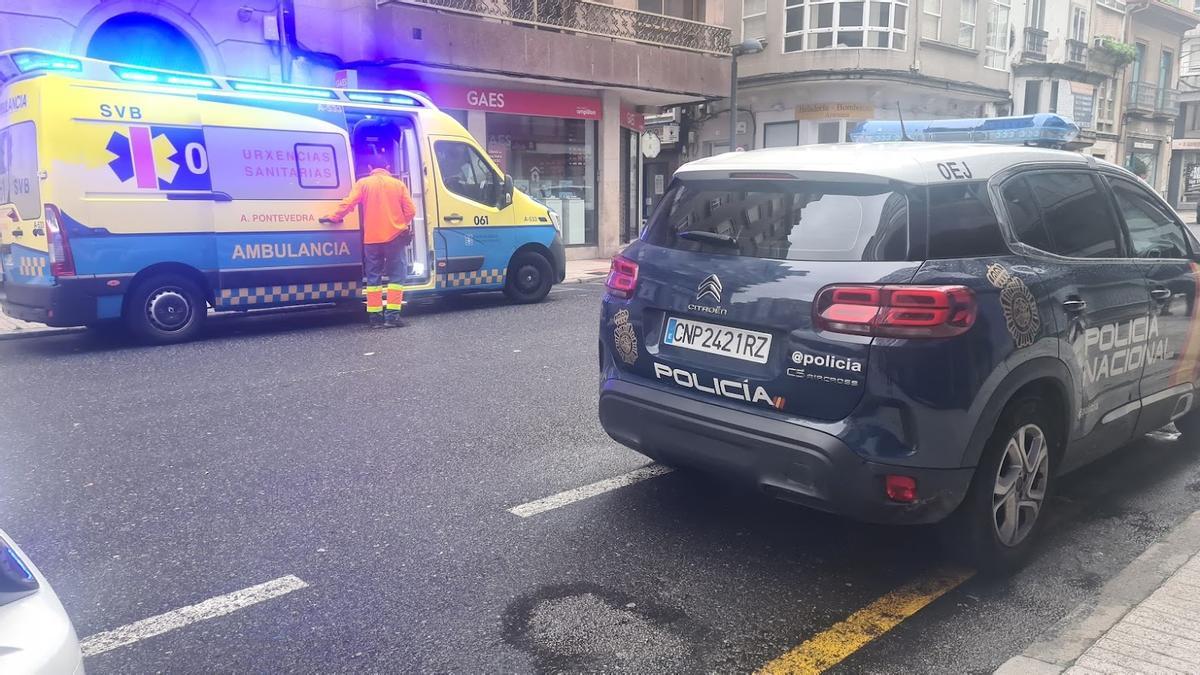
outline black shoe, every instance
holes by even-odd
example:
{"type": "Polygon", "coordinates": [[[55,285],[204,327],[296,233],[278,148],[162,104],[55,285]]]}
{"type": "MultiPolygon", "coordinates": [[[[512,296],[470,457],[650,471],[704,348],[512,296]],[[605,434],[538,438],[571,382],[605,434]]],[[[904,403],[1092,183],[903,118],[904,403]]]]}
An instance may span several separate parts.
{"type": "Polygon", "coordinates": [[[376,314],[368,315],[368,329],[379,329],[385,327],[385,322],[382,316],[376,314]]]}
{"type": "Polygon", "coordinates": [[[389,318],[384,320],[384,326],[388,328],[395,328],[402,327],[406,324],[399,318],[389,318]]]}

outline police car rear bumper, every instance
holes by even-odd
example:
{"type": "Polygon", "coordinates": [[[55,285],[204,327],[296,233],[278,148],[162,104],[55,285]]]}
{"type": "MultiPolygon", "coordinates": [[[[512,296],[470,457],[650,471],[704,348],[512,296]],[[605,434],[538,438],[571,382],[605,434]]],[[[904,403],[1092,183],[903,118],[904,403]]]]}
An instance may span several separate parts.
{"type": "Polygon", "coordinates": [[[94,279],[60,279],[55,286],[41,286],[5,284],[5,299],[2,305],[5,314],[16,319],[47,324],[56,327],[80,326],[96,322],[96,294],[92,288],[95,284],[94,279]]]}
{"type": "Polygon", "coordinates": [[[599,409],[601,424],[613,439],[648,456],[671,465],[687,466],[749,481],[773,497],[867,522],[906,524],[930,523],[944,519],[963,501],[974,469],[932,469],[895,466],[866,461],[838,438],[818,430],[701,401],[619,379],[609,379],[601,385],[599,409]],[[883,481],[888,474],[911,476],[917,480],[918,500],[910,504],[895,503],[887,498],[883,481]]]}

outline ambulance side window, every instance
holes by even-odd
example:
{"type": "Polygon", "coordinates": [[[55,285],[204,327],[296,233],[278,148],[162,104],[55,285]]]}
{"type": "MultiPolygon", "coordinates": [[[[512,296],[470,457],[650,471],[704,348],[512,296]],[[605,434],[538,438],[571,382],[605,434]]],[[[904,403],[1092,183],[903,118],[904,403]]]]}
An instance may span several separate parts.
{"type": "Polygon", "coordinates": [[[0,204],[14,204],[21,219],[28,220],[41,216],[41,202],[37,163],[36,130],[33,122],[28,121],[15,124],[0,130],[0,204]]]}
{"type": "Polygon", "coordinates": [[[498,206],[499,178],[479,152],[469,144],[455,141],[436,141],[435,146],[435,153],[443,184],[451,192],[472,201],[489,206],[498,206]]]}

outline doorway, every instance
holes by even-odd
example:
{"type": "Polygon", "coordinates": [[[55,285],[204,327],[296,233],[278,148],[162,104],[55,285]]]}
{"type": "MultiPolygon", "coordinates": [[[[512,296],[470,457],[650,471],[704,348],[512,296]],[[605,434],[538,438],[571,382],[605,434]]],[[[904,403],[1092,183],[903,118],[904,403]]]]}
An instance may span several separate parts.
{"type": "Polygon", "coordinates": [[[408,116],[371,113],[354,113],[347,110],[347,124],[350,134],[355,174],[359,179],[370,172],[366,159],[377,155],[387,158],[391,174],[406,183],[417,211],[412,223],[413,238],[405,250],[408,266],[408,277],[402,282],[409,287],[429,283],[431,270],[429,262],[430,246],[418,137],[412,119],[408,116]]]}

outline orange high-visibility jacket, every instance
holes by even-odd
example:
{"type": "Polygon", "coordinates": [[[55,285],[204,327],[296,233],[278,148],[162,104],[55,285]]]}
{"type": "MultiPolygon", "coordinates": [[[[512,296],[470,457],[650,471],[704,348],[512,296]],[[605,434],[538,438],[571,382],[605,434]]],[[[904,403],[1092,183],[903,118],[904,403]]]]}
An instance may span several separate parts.
{"type": "Polygon", "coordinates": [[[365,213],[363,218],[364,244],[376,244],[389,242],[409,228],[416,213],[416,209],[409,191],[404,182],[392,176],[384,169],[376,168],[355,183],[349,195],[341,201],[332,219],[340,220],[358,205],[362,204],[365,213]]]}

